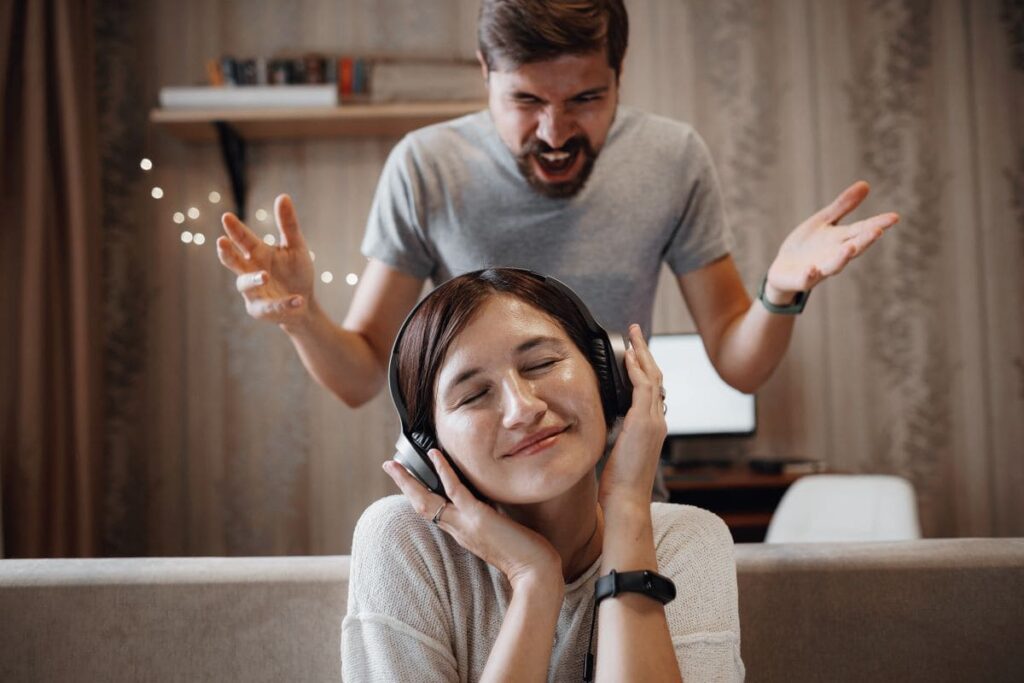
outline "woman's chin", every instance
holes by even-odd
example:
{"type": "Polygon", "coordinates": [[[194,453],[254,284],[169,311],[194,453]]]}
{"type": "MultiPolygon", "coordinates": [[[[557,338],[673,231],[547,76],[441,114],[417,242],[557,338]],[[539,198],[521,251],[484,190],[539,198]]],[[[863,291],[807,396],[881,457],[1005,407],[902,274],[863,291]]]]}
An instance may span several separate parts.
{"type": "Polygon", "coordinates": [[[496,503],[507,506],[535,505],[552,501],[567,495],[586,494],[591,487],[596,496],[597,482],[594,467],[589,467],[582,471],[554,471],[550,468],[536,476],[520,478],[514,476],[507,479],[504,486],[492,492],[481,491],[496,503]]]}

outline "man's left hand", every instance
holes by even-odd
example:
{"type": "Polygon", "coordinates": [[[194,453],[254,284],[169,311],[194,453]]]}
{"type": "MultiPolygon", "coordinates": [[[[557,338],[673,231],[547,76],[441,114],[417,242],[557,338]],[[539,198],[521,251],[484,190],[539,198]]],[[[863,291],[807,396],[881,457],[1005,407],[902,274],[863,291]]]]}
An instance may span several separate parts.
{"type": "Polygon", "coordinates": [[[842,192],[832,203],[815,214],[792,231],[783,242],[776,258],[768,270],[765,297],[774,304],[785,305],[791,303],[798,291],[808,292],[820,281],[838,273],[853,259],[860,255],[900,219],[898,214],[890,212],[876,215],[849,225],[837,225],[838,221],[855,209],[869,193],[869,184],[859,180],[842,192]]]}

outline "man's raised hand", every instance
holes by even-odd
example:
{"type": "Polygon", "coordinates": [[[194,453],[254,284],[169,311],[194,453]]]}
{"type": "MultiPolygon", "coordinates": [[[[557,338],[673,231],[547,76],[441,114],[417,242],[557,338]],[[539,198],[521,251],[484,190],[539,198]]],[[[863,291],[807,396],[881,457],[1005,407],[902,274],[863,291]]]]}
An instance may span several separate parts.
{"type": "Polygon", "coordinates": [[[837,225],[838,221],[854,210],[869,193],[868,182],[858,181],[846,189],[830,204],[802,223],[787,236],[767,274],[766,296],[772,302],[781,305],[789,303],[797,291],[809,292],[819,281],[838,273],[853,259],[861,254],[899,220],[898,214],[890,212],[876,215],[849,225],[837,225]]]}
{"type": "Polygon", "coordinates": [[[300,325],[306,320],[312,303],[314,279],[313,261],[299,227],[294,207],[289,196],[281,194],[276,198],[274,212],[279,234],[279,245],[268,246],[231,212],[222,215],[222,224],[226,235],[217,239],[217,254],[221,263],[237,275],[236,287],[246,301],[246,310],[253,318],[275,322],[286,327],[300,325]]]}

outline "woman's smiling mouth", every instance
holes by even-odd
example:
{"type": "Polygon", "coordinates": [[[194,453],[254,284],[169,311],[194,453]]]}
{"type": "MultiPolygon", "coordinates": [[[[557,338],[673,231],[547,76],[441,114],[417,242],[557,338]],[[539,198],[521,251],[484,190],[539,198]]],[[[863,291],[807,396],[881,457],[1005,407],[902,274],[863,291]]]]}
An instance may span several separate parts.
{"type": "Polygon", "coordinates": [[[526,437],[519,442],[507,453],[501,457],[511,457],[536,454],[548,448],[556,443],[561,435],[570,428],[568,426],[562,426],[543,429],[526,437]]]}

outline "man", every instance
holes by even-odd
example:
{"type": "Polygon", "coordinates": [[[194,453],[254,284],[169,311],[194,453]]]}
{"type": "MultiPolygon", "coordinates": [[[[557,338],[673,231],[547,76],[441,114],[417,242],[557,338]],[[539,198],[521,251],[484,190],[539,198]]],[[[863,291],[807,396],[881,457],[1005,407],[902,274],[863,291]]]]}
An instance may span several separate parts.
{"type": "Polygon", "coordinates": [[[648,335],[660,262],[669,264],[714,366],[725,381],[743,392],[752,392],[770,376],[788,345],[796,312],[816,283],[837,273],[899,219],[890,212],[846,226],[835,225],[867,196],[867,183],[857,183],[790,233],[767,272],[759,301],[751,302],[729,253],[730,242],[715,174],[704,144],[690,126],[618,106],[619,80],[629,30],[623,0],[593,0],[589,3],[536,0],[483,0],[479,24],[479,59],[488,90],[488,111],[411,133],[392,151],[380,180],[362,249],[369,261],[342,326],[327,319],[313,293],[314,270],[289,197],[281,195],[274,204],[281,246],[266,246],[231,213],[222,218],[227,236],[217,241],[220,261],[238,275],[237,284],[251,316],[277,323],[288,333],[309,373],[351,407],[370,400],[383,386],[392,340],[429,276],[435,284],[466,271],[494,265],[527,267],[560,278],[575,289],[608,329],[625,330],[628,322],[639,322],[648,335]]]}

